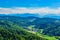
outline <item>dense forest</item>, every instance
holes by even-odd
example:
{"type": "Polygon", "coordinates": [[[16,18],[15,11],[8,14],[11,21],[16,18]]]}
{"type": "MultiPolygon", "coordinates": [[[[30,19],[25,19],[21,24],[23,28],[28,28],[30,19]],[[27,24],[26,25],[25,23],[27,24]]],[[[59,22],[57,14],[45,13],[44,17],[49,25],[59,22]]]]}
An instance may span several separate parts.
{"type": "Polygon", "coordinates": [[[0,40],[47,40],[45,39],[40,37],[34,34],[28,32],[21,27],[9,21],[4,20],[0,20],[0,40]]]}
{"type": "Polygon", "coordinates": [[[8,16],[0,16],[0,40],[56,40],[60,39],[60,28],[59,30],[60,26],[60,20],[58,19],[49,18],[45,18],[31,17],[22,17],[8,16]]]}

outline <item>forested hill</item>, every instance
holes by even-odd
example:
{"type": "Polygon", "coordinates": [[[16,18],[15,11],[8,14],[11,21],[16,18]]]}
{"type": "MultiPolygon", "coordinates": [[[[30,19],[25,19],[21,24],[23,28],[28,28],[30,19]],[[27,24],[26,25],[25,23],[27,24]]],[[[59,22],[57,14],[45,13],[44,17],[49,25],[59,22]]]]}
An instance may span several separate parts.
{"type": "Polygon", "coordinates": [[[2,20],[0,20],[0,40],[47,40],[45,39],[40,37],[32,33],[28,32],[25,30],[20,26],[10,21],[2,20]]]}
{"type": "Polygon", "coordinates": [[[51,18],[44,18],[32,17],[33,16],[27,17],[23,17],[9,16],[0,16],[0,35],[1,35],[0,39],[3,40],[55,40],[60,39],[60,28],[59,30],[60,26],[60,20],[59,19],[51,18]]]}

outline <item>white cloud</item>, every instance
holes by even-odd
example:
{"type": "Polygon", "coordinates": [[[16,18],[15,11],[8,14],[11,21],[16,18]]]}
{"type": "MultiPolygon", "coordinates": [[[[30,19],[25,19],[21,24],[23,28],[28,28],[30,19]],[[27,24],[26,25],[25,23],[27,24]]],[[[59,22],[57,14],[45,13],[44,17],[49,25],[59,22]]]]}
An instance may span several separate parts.
{"type": "Polygon", "coordinates": [[[0,14],[6,14],[17,13],[21,14],[22,13],[31,13],[32,15],[32,13],[45,14],[60,14],[60,7],[55,9],[49,8],[50,7],[38,8],[30,8],[20,7],[8,8],[1,8],[0,6],[0,14]]]}

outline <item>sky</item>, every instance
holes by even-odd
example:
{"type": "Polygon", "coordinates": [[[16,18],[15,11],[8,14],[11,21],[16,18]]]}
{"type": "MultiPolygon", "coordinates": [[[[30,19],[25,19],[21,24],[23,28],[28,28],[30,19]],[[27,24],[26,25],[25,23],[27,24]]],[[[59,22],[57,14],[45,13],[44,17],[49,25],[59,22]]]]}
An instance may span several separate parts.
{"type": "Polygon", "coordinates": [[[45,14],[60,14],[60,0],[0,0],[0,14],[10,14],[15,13],[13,14],[17,13],[21,14],[22,13],[29,13],[34,14],[32,13],[45,14]]]}

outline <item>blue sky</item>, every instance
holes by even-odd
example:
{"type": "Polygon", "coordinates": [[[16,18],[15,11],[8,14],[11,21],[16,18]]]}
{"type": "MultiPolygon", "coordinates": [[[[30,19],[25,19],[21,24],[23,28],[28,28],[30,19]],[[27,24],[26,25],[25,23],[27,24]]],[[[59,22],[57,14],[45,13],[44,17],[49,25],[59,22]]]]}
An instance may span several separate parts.
{"type": "Polygon", "coordinates": [[[60,7],[60,0],[0,0],[0,7],[54,7],[52,8],[56,7],[60,7]]]}
{"type": "Polygon", "coordinates": [[[24,13],[32,13],[45,14],[60,14],[60,0],[0,0],[0,14],[3,14],[1,13],[6,14],[8,14],[15,13],[13,14],[17,13],[21,13],[19,14],[24,13]]]}

